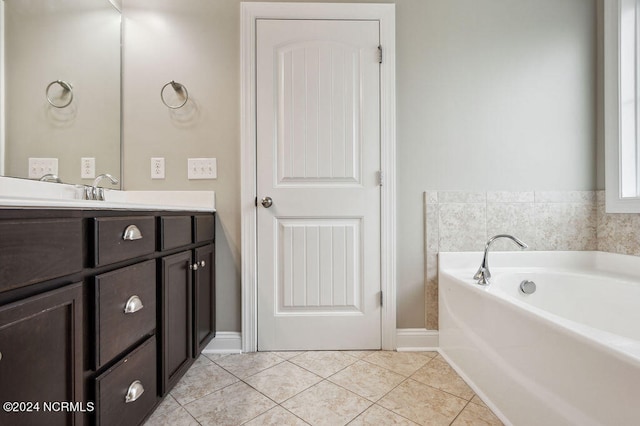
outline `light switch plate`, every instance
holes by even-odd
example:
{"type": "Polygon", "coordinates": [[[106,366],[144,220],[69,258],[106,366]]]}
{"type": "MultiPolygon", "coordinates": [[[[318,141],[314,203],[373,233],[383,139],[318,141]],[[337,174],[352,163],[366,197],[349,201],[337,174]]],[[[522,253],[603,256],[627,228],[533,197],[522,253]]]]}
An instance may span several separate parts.
{"type": "Polygon", "coordinates": [[[51,174],[58,175],[58,158],[28,158],[28,175],[29,179],[38,179],[47,174],[51,174]]]}
{"type": "Polygon", "coordinates": [[[165,158],[161,157],[152,157],[151,160],[151,179],[165,179],[165,158]]]}
{"type": "Polygon", "coordinates": [[[81,179],[91,179],[95,178],[95,158],[91,157],[81,157],[81,179]]]}
{"type": "Polygon", "coordinates": [[[207,179],[217,179],[217,158],[188,158],[188,180],[207,179]]]}

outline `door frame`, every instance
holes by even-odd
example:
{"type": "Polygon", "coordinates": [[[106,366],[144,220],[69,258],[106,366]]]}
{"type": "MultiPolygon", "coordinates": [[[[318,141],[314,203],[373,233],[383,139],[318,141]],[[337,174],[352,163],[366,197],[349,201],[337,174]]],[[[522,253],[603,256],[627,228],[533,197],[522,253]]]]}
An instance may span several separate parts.
{"type": "Polygon", "coordinates": [[[241,90],[241,268],[242,352],[255,352],[257,348],[257,251],[256,124],[256,19],[317,19],[374,20],[380,23],[380,42],[384,52],[380,70],[380,104],[381,170],[383,174],[381,193],[381,287],[384,297],[381,317],[381,343],[384,350],[396,350],[396,128],[395,69],[395,4],[343,3],[301,3],[241,2],[241,56],[240,60],[241,90]]]}

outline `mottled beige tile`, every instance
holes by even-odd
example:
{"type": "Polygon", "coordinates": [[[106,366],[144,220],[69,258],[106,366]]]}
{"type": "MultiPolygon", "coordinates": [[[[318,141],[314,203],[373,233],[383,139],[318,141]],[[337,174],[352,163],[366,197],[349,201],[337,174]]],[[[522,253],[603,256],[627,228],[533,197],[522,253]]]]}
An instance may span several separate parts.
{"type": "Polygon", "coordinates": [[[328,380],[345,388],[363,397],[375,402],[403,381],[405,377],[389,370],[385,369],[364,361],[359,361],[330,377],[328,380]]]}
{"type": "Polygon", "coordinates": [[[182,405],[186,404],[238,381],[238,379],[220,367],[212,363],[211,365],[195,368],[190,368],[171,391],[171,395],[182,405]]]}
{"type": "Polygon", "coordinates": [[[536,237],[535,245],[538,250],[595,250],[597,246],[597,213],[595,204],[565,203],[535,203],[536,237]]]}
{"type": "Polygon", "coordinates": [[[308,424],[280,406],[277,406],[246,423],[247,426],[303,426],[308,424]]]}
{"type": "Polygon", "coordinates": [[[282,406],[307,422],[314,425],[325,425],[329,426],[342,425],[346,424],[360,414],[372,404],[371,402],[330,382],[324,381],[284,402],[282,406]]]}
{"type": "Polygon", "coordinates": [[[159,412],[157,409],[144,424],[144,426],[199,426],[199,424],[189,413],[185,408],[180,406],[168,412],[159,412]]]}
{"type": "Polygon", "coordinates": [[[502,426],[503,424],[494,414],[492,411],[487,408],[477,404],[469,403],[462,411],[452,424],[452,426],[502,426]]]}
{"type": "Polygon", "coordinates": [[[438,282],[436,278],[427,281],[425,285],[425,326],[427,330],[439,330],[439,325],[438,282]]]}
{"type": "Polygon", "coordinates": [[[474,395],[470,402],[473,403],[480,405],[486,408],[488,408],[488,407],[484,402],[478,395],[474,395]]]}
{"type": "Polygon", "coordinates": [[[204,357],[205,356],[212,361],[215,362],[230,355],[231,354],[225,353],[203,353],[204,357]]]}
{"type": "Polygon", "coordinates": [[[357,359],[345,353],[338,351],[311,351],[292,358],[289,361],[322,377],[326,378],[332,375],[357,361],[357,359]]]}
{"type": "Polygon", "coordinates": [[[212,365],[214,364],[212,360],[207,357],[203,355],[200,355],[194,362],[192,366],[190,367],[191,369],[212,365]]]}
{"type": "Polygon", "coordinates": [[[439,251],[479,251],[483,249],[487,239],[486,224],[486,203],[479,204],[475,203],[445,204],[440,203],[439,206],[439,251]]]}
{"type": "Polygon", "coordinates": [[[378,402],[379,405],[400,415],[422,425],[449,425],[465,406],[467,401],[413,380],[408,379],[389,393],[378,402]]]}
{"type": "Polygon", "coordinates": [[[274,351],[272,353],[286,360],[302,354],[305,352],[303,351],[274,351]]]}
{"type": "Polygon", "coordinates": [[[169,393],[163,400],[154,411],[153,416],[162,416],[177,410],[181,406],[169,393]]]}
{"type": "Polygon", "coordinates": [[[487,191],[487,203],[533,203],[535,200],[534,192],[532,191],[519,192],[511,191],[487,191]]]}
{"type": "Polygon", "coordinates": [[[310,372],[287,361],[282,363],[254,375],[246,379],[245,382],[275,401],[280,403],[304,390],[321,381],[323,379],[310,372]]]}
{"type": "Polygon", "coordinates": [[[474,396],[474,392],[454,370],[449,365],[449,364],[438,359],[433,359],[410,377],[417,381],[452,394],[466,400],[470,400],[474,396]]]}
{"type": "Polygon", "coordinates": [[[640,256],[640,215],[636,214],[606,213],[604,205],[602,204],[598,206],[598,224],[597,228],[598,250],[614,253],[631,255],[640,256]]]}
{"type": "MultiPolygon", "coordinates": [[[[507,234],[512,235],[520,239],[529,245],[529,249],[534,250],[536,233],[535,226],[535,212],[534,203],[487,203],[487,237],[489,238],[495,235],[502,234],[507,234]]],[[[504,239],[496,241],[492,246],[492,251],[517,251],[521,249],[511,241],[504,239]]]]}
{"type": "Polygon", "coordinates": [[[358,359],[361,359],[373,353],[377,352],[378,351],[370,350],[359,350],[355,351],[340,351],[343,353],[354,357],[358,359]]]}
{"type": "Polygon", "coordinates": [[[385,426],[389,425],[412,426],[418,425],[417,424],[380,406],[376,404],[374,404],[350,423],[349,426],[385,426]]]}
{"type": "Polygon", "coordinates": [[[439,252],[439,213],[440,209],[438,204],[425,204],[424,209],[425,209],[424,216],[425,224],[424,228],[425,230],[426,252],[439,252]]]}
{"type": "Polygon", "coordinates": [[[425,191],[424,194],[424,202],[428,204],[433,204],[438,203],[438,192],[436,191],[425,191]]]}
{"type": "Polygon", "coordinates": [[[274,407],[276,404],[266,397],[242,382],[238,382],[190,403],[184,406],[195,419],[202,425],[238,425],[250,420],[267,411],[274,407]]]}
{"type": "Polygon", "coordinates": [[[486,192],[474,191],[438,191],[438,203],[486,203],[486,192]]]}
{"type": "Polygon", "coordinates": [[[253,352],[255,353],[235,354],[229,355],[214,362],[220,366],[241,379],[244,379],[252,375],[285,361],[284,359],[270,352],[253,352]]]}
{"type": "Polygon", "coordinates": [[[596,199],[596,195],[595,191],[535,191],[535,203],[585,203],[589,204],[594,202],[596,199]]]}
{"type": "Polygon", "coordinates": [[[364,360],[378,366],[389,370],[406,377],[410,376],[416,371],[427,363],[434,356],[426,352],[406,352],[384,351],[380,351],[366,357],[364,360]]]}

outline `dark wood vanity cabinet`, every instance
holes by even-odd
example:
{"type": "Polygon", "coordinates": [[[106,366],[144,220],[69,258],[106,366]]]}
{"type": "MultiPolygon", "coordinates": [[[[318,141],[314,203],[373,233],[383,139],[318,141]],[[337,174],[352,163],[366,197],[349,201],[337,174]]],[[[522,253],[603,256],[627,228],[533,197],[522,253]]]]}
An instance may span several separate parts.
{"type": "Polygon", "coordinates": [[[140,212],[0,209],[0,402],[39,403],[38,411],[24,412],[25,406],[17,406],[17,413],[0,410],[0,424],[67,425],[139,425],[148,417],[164,395],[169,392],[215,335],[215,215],[210,213],[172,212],[140,212]],[[67,407],[51,406],[54,410],[43,410],[43,403],[70,403],[67,407]]]}
{"type": "MultiPolygon", "coordinates": [[[[200,245],[198,247],[160,258],[162,304],[161,345],[162,350],[161,361],[162,378],[160,391],[164,394],[171,389],[215,335],[215,265],[214,228],[207,223],[214,218],[210,215],[193,217],[193,244],[200,245]]],[[[186,226],[178,220],[161,218],[161,227],[166,235],[173,234],[172,228],[186,226]]],[[[162,243],[174,248],[179,247],[175,238],[165,238],[162,243]]]]}
{"type": "Polygon", "coordinates": [[[213,243],[209,245],[196,249],[194,259],[199,266],[197,270],[194,274],[194,305],[193,352],[193,356],[197,357],[207,345],[215,336],[215,247],[213,243]]]}
{"type": "Polygon", "coordinates": [[[0,401],[3,405],[0,414],[0,425],[82,425],[82,406],[76,411],[60,410],[59,402],[83,402],[82,335],[82,283],[69,285],[0,307],[0,401]]]}

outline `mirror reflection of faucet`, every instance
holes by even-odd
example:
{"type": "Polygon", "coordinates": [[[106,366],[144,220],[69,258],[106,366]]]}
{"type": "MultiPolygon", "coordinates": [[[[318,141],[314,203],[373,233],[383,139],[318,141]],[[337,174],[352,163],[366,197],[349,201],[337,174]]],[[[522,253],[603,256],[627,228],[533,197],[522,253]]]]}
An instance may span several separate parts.
{"type": "Polygon", "coordinates": [[[62,183],[62,180],[55,174],[54,174],[48,173],[50,174],[46,174],[39,178],[40,181],[47,182],[51,182],[62,183]]]}
{"type": "Polygon", "coordinates": [[[118,184],[119,180],[110,174],[107,173],[97,176],[93,182],[92,186],[85,186],[85,200],[91,200],[104,201],[104,188],[97,186],[104,179],[108,179],[112,185],[118,184]]]}
{"type": "Polygon", "coordinates": [[[482,263],[473,278],[477,280],[477,284],[482,285],[486,285],[490,284],[491,273],[490,273],[488,261],[488,255],[491,244],[495,241],[499,239],[508,239],[512,241],[522,249],[528,248],[528,245],[519,239],[513,236],[505,234],[500,234],[492,237],[488,240],[485,246],[484,255],[482,263]]]}

